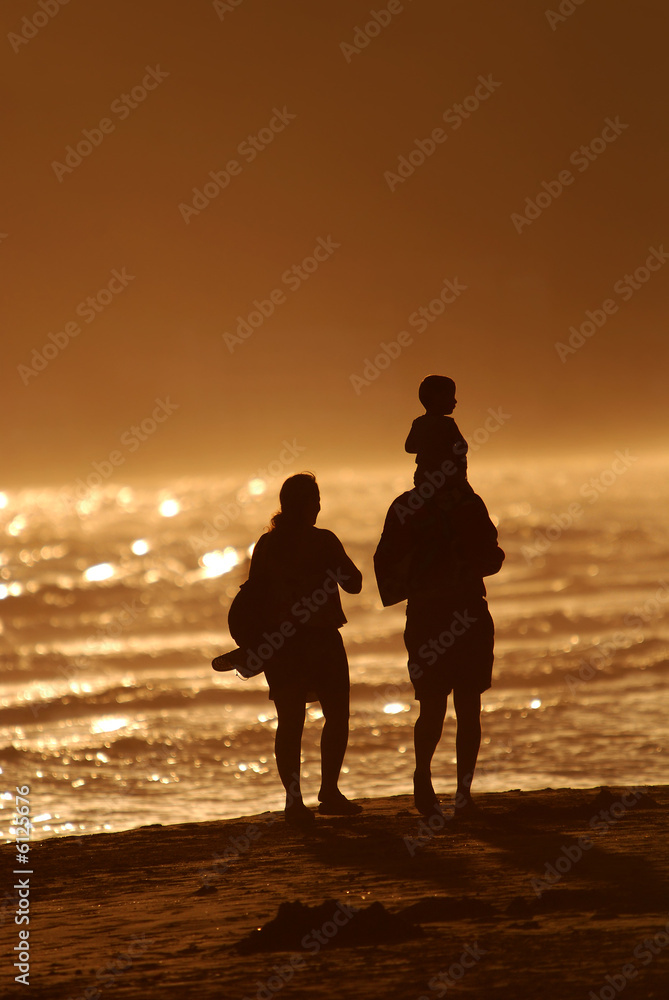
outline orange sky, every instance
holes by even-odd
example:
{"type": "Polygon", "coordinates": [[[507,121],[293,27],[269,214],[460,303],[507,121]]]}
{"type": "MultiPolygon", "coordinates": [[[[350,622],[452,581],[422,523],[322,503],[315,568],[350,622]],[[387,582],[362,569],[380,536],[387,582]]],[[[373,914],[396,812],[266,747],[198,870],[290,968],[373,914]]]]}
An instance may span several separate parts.
{"type": "Polygon", "coordinates": [[[410,421],[421,412],[416,386],[430,370],[451,375],[458,384],[457,420],[468,436],[500,407],[510,418],[486,447],[491,457],[512,456],[522,449],[647,448],[666,442],[667,276],[662,247],[669,253],[666,183],[666,45],[669,11],[662,1],[562,3],[561,21],[538,2],[395,0],[389,3],[242,0],[226,3],[126,2],[94,5],[75,0],[7,0],[3,7],[5,117],[0,228],[3,327],[4,475],[7,484],[69,481],[121,448],[124,478],[150,473],[252,472],[278,456],[284,440],[299,442],[305,468],[400,460],[410,421]],[[160,399],[174,409],[132,453],[127,453],[128,429],[150,419],[160,399]],[[554,346],[587,320],[593,312],[592,336],[562,360],[554,346]],[[270,314],[239,344],[227,338],[254,309],[254,299],[270,314]],[[194,193],[232,162],[209,204],[193,213],[194,193]],[[383,342],[396,357],[365,385],[365,360],[379,354],[383,342]],[[544,206],[532,221],[521,217],[540,190],[544,206]],[[68,145],[89,153],[66,163],[68,145]],[[102,293],[93,313],[85,301],[102,293]]]}

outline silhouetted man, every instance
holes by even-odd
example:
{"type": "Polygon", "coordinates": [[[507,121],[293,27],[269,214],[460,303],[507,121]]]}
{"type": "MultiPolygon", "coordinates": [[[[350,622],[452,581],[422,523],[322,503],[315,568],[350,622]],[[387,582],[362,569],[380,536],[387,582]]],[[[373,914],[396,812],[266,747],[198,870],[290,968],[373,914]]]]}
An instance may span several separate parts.
{"type": "Polygon", "coordinates": [[[378,585],[384,607],[407,599],[407,619],[404,637],[409,659],[409,671],[420,709],[414,732],[415,757],[414,796],[416,808],[426,816],[441,811],[431,780],[431,761],[442,734],[449,694],[452,690],[457,721],[457,786],[456,805],[465,810],[471,807],[471,786],[480,744],[480,695],[491,685],[494,633],[493,624],[487,605],[483,577],[499,572],[505,555],[497,543],[497,532],[480,497],[469,488],[456,487],[436,471],[413,489],[396,498],[389,509],[374,561],[378,585]]]}

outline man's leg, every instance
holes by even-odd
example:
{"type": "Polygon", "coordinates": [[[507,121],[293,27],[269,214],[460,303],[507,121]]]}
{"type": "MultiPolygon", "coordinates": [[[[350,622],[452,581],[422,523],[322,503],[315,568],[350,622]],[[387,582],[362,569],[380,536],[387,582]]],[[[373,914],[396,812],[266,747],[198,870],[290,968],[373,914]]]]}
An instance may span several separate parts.
{"type": "Polygon", "coordinates": [[[457,721],[456,749],[457,761],[457,783],[456,806],[468,804],[471,799],[471,786],[475,770],[481,739],[481,725],[480,721],[481,701],[479,692],[454,691],[454,705],[457,721]]]}
{"type": "Polygon", "coordinates": [[[447,705],[448,695],[435,694],[420,700],[420,712],[414,728],[415,767],[414,780],[414,795],[416,807],[420,812],[430,812],[434,810],[437,800],[431,781],[431,761],[442,734],[447,705]]]}

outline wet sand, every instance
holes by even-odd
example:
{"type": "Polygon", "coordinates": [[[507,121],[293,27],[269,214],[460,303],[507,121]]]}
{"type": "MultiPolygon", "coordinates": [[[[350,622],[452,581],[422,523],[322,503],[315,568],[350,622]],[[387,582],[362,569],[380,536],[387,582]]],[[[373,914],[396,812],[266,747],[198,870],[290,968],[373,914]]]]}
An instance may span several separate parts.
{"type": "MultiPolygon", "coordinates": [[[[319,817],[307,833],[287,826],[280,814],[267,813],[239,820],[147,827],[120,833],[36,842],[30,853],[30,987],[14,982],[9,953],[19,941],[14,900],[4,899],[2,997],[43,997],[52,1000],[260,998],[432,998],[457,995],[510,1000],[591,998],[669,998],[669,786],[638,789],[512,791],[480,795],[478,815],[427,826],[406,796],[361,801],[365,812],[354,818],[319,817]],[[276,936],[253,942],[252,932],[275,918],[282,903],[299,901],[312,908],[332,899],[341,905],[330,911],[290,910],[276,936]],[[303,926],[290,928],[300,911],[303,926]]],[[[1,848],[4,891],[12,886],[15,849],[10,845],[1,848]]]]}

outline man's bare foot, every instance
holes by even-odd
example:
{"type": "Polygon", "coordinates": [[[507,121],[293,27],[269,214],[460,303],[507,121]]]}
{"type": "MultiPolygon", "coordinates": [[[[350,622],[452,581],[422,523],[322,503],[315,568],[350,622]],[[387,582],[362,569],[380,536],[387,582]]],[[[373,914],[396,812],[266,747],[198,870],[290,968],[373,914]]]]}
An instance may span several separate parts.
{"type": "Polygon", "coordinates": [[[459,792],[455,795],[454,808],[454,818],[461,817],[474,817],[480,815],[480,810],[473,800],[470,794],[459,792]]]}
{"type": "Polygon", "coordinates": [[[422,815],[426,816],[437,815],[441,814],[441,808],[436,794],[434,790],[430,775],[422,776],[414,773],[414,803],[416,808],[422,815]]]}

